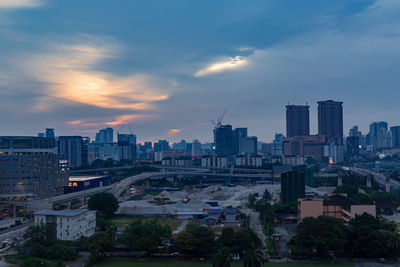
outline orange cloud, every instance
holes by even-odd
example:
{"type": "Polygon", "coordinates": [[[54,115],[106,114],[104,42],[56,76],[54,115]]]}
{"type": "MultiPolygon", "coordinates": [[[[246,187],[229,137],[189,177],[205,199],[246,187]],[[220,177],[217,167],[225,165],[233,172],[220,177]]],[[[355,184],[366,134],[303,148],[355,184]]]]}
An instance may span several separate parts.
{"type": "Polygon", "coordinates": [[[114,121],[104,123],[107,125],[112,126],[125,124],[131,121],[142,118],[146,117],[146,115],[136,114],[132,115],[122,115],[117,117],[114,121]]]}
{"type": "Polygon", "coordinates": [[[178,133],[182,131],[182,129],[171,129],[166,133],[170,134],[174,134],[178,133]]]}
{"type": "Polygon", "coordinates": [[[82,121],[80,120],[74,120],[76,121],[71,121],[67,122],[67,124],[72,125],[77,125],[82,123],[82,121]]]}
{"type": "MultiPolygon", "coordinates": [[[[113,57],[114,51],[118,51],[118,47],[111,45],[97,45],[95,41],[92,45],[60,45],[55,48],[56,52],[46,55],[34,56],[27,65],[28,71],[33,73],[36,78],[48,85],[46,91],[48,97],[96,106],[103,108],[141,110],[148,110],[153,108],[153,103],[159,101],[168,99],[169,95],[164,89],[160,89],[155,83],[157,79],[149,75],[141,74],[136,74],[125,76],[119,76],[109,73],[90,70],[91,66],[105,59],[113,57]]],[[[44,109],[47,101],[43,101],[35,108],[44,109]]],[[[48,104],[46,108],[51,108],[48,104]]]]}

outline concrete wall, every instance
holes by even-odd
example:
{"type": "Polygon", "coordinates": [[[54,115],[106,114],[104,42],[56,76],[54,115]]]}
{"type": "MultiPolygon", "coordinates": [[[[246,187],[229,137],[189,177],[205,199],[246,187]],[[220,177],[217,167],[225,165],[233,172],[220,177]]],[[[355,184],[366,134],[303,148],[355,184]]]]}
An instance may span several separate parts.
{"type": "Polygon", "coordinates": [[[298,199],[299,219],[300,221],[307,217],[312,217],[316,218],[323,215],[323,200],[321,199],[306,199],[302,198],[304,199],[298,199]]]}

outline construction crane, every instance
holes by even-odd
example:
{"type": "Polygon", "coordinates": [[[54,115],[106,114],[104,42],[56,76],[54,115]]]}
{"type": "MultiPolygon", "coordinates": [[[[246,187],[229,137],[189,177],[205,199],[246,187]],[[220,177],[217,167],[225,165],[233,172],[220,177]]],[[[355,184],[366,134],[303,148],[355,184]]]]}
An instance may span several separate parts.
{"type": "Polygon", "coordinates": [[[223,119],[227,111],[227,109],[225,109],[222,115],[218,116],[217,123],[214,119],[210,120],[211,122],[214,126],[216,128],[220,127],[222,124],[223,119]]]}
{"type": "Polygon", "coordinates": [[[234,170],[234,165],[233,163],[230,169],[229,175],[227,177],[226,175],[225,182],[225,186],[230,186],[231,182],[232,175],[234,170]]]}

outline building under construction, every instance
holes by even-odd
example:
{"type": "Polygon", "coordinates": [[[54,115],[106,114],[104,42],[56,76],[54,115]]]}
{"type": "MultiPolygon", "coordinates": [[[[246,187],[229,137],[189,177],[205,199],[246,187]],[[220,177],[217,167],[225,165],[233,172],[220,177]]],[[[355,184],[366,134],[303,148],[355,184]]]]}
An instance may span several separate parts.
{"type": "Polygon", "coordinates": [[[7,210],[10,215],[15,215],[26,212],[26,201],[33,198],[40,199],[62,194],[64,188],[68,183],[68,162],[56,154],[55,143],[55,138],[33,137],[0,137],[0,203],[3,213],[7,210]]]}

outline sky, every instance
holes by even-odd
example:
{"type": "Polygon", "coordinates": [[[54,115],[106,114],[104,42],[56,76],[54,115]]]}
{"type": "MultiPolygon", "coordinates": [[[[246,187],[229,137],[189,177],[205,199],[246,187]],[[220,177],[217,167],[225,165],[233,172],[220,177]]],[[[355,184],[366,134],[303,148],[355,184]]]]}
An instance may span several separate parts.
{"type": "Polygon", "coordinates": [[[55,128],[56,135],[79,135],[93,137],[100,128],[111,127],[120,133],[135,132],[139,141],[165,139],[174,142],[182,139],[208,142],[213,140],[211,120],[217,118],[227,109],[223,122],[234,127],[248,127],[249,135],[257,135],[260,141],[270,142],[276,133],[285,133],[285,104],[310,104],[311,133],[317,132],[317,101],[331,99],[344,102],[344,127],[346,136],[350,127],[357,124],[365,134],[371,122],[386,120],[391,126],[400,124],[400,0],[310,0],[306,1],[286,0],[204,0],[200,1],[172,0],[0,0],[0,135],[35,135],[48,127],[55,128]]]}

